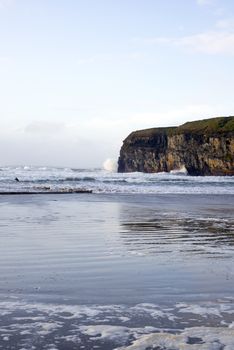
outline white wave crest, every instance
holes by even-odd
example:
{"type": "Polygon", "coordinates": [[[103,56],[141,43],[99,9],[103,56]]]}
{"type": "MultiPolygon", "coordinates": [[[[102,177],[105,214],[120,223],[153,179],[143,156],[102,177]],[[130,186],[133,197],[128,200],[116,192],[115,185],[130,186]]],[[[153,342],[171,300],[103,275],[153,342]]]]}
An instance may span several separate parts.
{"type": "Polygon", "coordinates": [[[107,171],[112,172],[116,172],[117,170],[117,164],[116,160],[109,158],[105,160],[103,164],[103,168],[107,171]]]}
{"type": "Polygon", "coordinates": [[[170,174],[172,174],[179,175],[179,174],[183,175],[187,175],[188,172],[187,171],[186,167],[183,165],[181,168],[172,170],[171,169],[170,174]]]}

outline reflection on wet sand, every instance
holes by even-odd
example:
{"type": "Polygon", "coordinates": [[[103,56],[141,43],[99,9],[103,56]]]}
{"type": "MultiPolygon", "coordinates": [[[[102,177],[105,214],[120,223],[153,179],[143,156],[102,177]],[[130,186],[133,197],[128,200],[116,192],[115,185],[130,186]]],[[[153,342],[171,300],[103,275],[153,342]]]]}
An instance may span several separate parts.
{"type": "Polygon", "coordinates": [[[61,195],[58,202],[51,196],[33,196],[5,197],[0,204],[1,219],[0,230],[0,349],[6,350],[56,350],[99,349],[103,350],[124,349],[147,349],[170,350],[193,349],[194,344],[198,350],[234,348],[234,301],[233,296],[234,274],[234,249],[233,216],[229,209],[234,198],[219,197],[219,211],[217,207],[217,197],[188,196],[181,198],[169,196],[103,196],[85,195],[78,197],[61,195]]]}
{"type": "Polygon", "coordinates": [[[144,212],[143,217],[138,214],[137,220],[129,220],[125,212],[121,225],[121,238],[124,244],[130,252],[134,251],[145,255],[149,254],[172,253],[179,252],[184,255],[192,254],[215,258],[220,257],[232,257],[234,252],[234,221],[230,219],[226,219],[214,217],[203,218],[195,217],[182,217],[170,215],[159,215],[152,218],[152,212],[144,212]]]}

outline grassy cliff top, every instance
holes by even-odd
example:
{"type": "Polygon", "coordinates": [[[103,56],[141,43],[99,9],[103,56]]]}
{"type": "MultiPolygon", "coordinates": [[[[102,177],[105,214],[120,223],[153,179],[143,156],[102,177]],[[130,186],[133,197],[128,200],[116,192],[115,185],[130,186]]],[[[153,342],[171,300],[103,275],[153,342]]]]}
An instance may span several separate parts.
{"type": "Polygon", "coordinates": [[[234,132],[234,116],[228,117],[220,117],[201,120],[189,122],[177,127],[153,128],[141,130],[136,131],[131,133],[126,139],[131,139],[132,137],[136,138],[147,137],[151,137],[156,134],[173,135],[184,133],[200,134],[213,135],[234,132]]]}
{"type": "Polygon", "coordinates": [[[182,125],[177,128],[177,131],[187,132],[191,132],[208,134],[213,133],[234,132],[234,116],[229,116],[231,117],[220,117],[189,122],[186,123],[182,125]]]}

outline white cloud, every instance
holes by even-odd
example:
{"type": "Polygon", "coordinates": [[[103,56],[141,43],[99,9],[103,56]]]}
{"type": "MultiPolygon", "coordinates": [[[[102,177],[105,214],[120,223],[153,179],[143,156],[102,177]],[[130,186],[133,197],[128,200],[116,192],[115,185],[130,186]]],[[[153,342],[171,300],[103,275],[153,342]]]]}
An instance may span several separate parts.
{"type": "Polygon", "coordinates": [[[205,104],[188,104],[190,105],[185,105],[178,108],[174,108],[161,111],[154,113],[139,113],[132,115],[128,118],[128,124],[136,126],[139,128],[158,127],[171,126],[175,126],[185,122],[185,121],[199,119],[207,118],[216,116],[222,109],[220,106],[212,106],[205,104]]]}
{"type": "Polygon", "coordinates": [[[12,61],[9,57],[5,56],[0,56],[0,64],[3,64],[12,62],[12,61]]]}
{"type": "Polygon", "coordinates": [[[32,122],[25,127],[17,129],[6,129],[6,126],[0,130],[1,135],[0,142],[0,156],[2,164],[57,165],[84,167],[91,166],[100,166],[105,159],[109,158],[113,158],[117,159],[122,142],[132,131],[146,128],[179,125],[187,121],[212,117],[231,114],[225,105],[211,105],[195,103],[193,104],[167,107],[163,105],[154,107],[151,112],[139,113],[129,113],[109,111],[108,115],[96,117],[92,119],[82,118],[57,122],[42,121],[32,122]]]}
{"type": "MultiPolygon", "coordinates": [[[[230,17],[228,18],[222,18],[217,21],[213,30],[208,30],[203,32],[197,33],[191,35],[187,35],[179,37],[161,37],[147,38],[143,41],[148,44],[169,45],[182,48],[188,52],[194,52],[213,55],[221,54],[226,55],[234,55],[234,18],[230,17]]],[[[196,0],[198,5],[217,5],[217,0],[196,0]]],[[[223,10],[221,15],[224,15],[223,10]]]]}
{"type": "Polygon", "coordinates": [[[144,41],[147,43],[156,44],[164,44],[182,48],[189,52],[195,52],[207,54],[217,54],[234,55],[234,32],[230,31],[225,31],[215,30],[177,38],[162,37],[145,39],[144,41]]]}
{"type": "Polygon", "coordinates": [[[109,54],[111,53],[97,54],[89,57],[83,58],[78,59],[77,64],[79,65],[92,64],[104,62],[111,62],[116,61],[120,62],[133,61],[138,61],[143,59],[144,57],[145,59],[145,53],[139,52],[129,52],[129,53],[109,54]]]}
{"type": "Polygon", "coordinates": [[[209,5],[213,3],[215,1],[213,0],[197,0],[197,4],[200,6],[209,5]]]}
{"type": "Polygon", "coordinates": [[[68,122],[60,123],[41,121],[33,122],[27,125],[23,132],[30,134],[46,135],[50,136],[57,135],[72,142],[83,139],[84,140],[92,140],[96,142],[106,142],[108,143],[121,141],[124,136],[135,129],[141,129],[153,127],[169,126],[178,125],[188,120],[192,120],[213,117],[225,112],[223,106],[202,104],[196,103],[198,104],[190,104],[179,107],[165,108],[165,106],[157,107],[157,112],[133,113],[121,113],[109,112],[108,115],[87,119],[79,119],[68,122]]]}
{"type": "Polygon", "coordinates": [[[229,54],[234,55],[234,33],[230,32],[222,31],[224,32],[216,31],[209,31],[211,32],[206,32],[190,36],[186,36],[175,40],[173,42],[176,46],[180,46],[190,51],[203,53],[210,54],[229,54]]]}
{"type": "Polygon", "coordinates": [[[61,132],[65,130],[66,129],[66,125],[63,123],[56,122],[38,121],[34,121],[26,126],[24,130],[26,133],[41,134],[56,134],[61,132]]]}
{"type": "MultiPolygon", "coordinates": [[[[218,106],[220,105],[213,106],[205,104],[189,104],[179,107],[169,108],[162,107],[156,112],[135,113],[116,115],[112,114],[111,118],[106,117],[93,119],[80,124],[79,127],[86,133],[92,134],[93,137],[96,133],[95,139],[116,140],[120,140],[133,130],[140,129],[178,125],[189,120],[202,119],[217,116],[221,113],[223,113],[223,106],[218,106]]],[[[70,126],[73,131],[78,129],[78,125],[74,124],[70,126]]]]}
{"type": "Polygon", "coordinates": [[[102,53],[104,54],[96,54],[92,56],[86,57],[82,57],[78,59],[77,63],[78,65],[91,64],[102,62],[104,62],[112,60],[113,58],[112,54],[106,53],[102,53]]]}
{"type": "Polygon", "coordinates": [[[234,28],[234,18],[223,18],[225,19],[221,19],[217,21],[216,26],[216,27],[221,29],[224,30],[233,30],[234,28]]]}
{"type": "Polygon", "coordinates": [[[13,4],[14,0],[0,0],[0,9],[3,8],[4,8],[13,4]]]}
{"type": "Polygon", "coordinates": [[[95,57],[87,57],[89,58],[84,58],[78,59],[77,64],[79,65],[90,64],[95,63],[95,57]]]}

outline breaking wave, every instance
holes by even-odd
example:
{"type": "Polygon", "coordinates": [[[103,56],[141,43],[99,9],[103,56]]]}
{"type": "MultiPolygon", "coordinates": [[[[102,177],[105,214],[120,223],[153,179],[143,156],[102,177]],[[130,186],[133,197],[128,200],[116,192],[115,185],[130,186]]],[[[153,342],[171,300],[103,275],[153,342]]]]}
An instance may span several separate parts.
{"type": "Polygon", "coordinates": [[[71,189],[76,189],[82,187],[82,189],[90,189],[96,193],[156,193],[179,194],[187,193],[224,194],[234,194],[234,177],[228,176],[188,176],[187,171],[185,167],[173,170],[169,173],[153,173],[149,174],[137,172],[131,173],[120,173],[114,172],[116,169],[116,162],[108,158],[104,163],[104,169],[78,169],[68,168],[34,167],[28,168],[22,167],[2,167],[0,174],[0,192],[9,191],[31,191],[36,185],[44,185],[57,190],[65,186],[71,189]],[[18,178],[19,182],[14,180],[18,178]]]}
{"type": "Polygon", "coordinates": [[[117,170],[117,162],[113,159],[109,158],[105,160],[103,164],[104,171],[105,170],[111,172],[116,172],[117,170]]]}
{"type": "Polygon", "coordinates": [[[180,167],[182,168],[172,170],[171,169],[170,174],[181,175],[179,174],[183,175],[187,175],[188,173],[188,172],[185,166],[180,167]]]}

